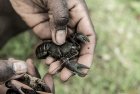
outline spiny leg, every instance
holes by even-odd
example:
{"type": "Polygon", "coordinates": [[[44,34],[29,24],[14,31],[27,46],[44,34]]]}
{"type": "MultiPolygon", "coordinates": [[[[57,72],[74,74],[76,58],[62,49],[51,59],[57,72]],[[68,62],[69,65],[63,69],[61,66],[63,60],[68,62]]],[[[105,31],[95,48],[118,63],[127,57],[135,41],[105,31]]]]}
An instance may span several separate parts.
{"type": "Polygon", "coordinates": [[[58,67],[51,71],[51,73],[52,73],[57,70],[58,70],[59,73],[65,66],[65,63],[68,62],[69,62],[69,60],[75,57],[79,54],[78,51],[72,51],[66,55],[64,56],[66,57],[63,57],[59,60],[62,62],[58,67]]]}
{"type": "Polygon", "coordinates": [[[76,50],[72,50],[66,55],[64,56],[66,57],[62,57],[60,60],[63,62],[66,62],[71,59],[77,56],[78,56],[79,52],[76,50]]]}
{"type": "Polygon", "coordinates": [[[88,69],[90,68],[82,64],[77,63],[77,59],[72,59],[74,60],[71,60],[65,63],[65,67],[72,71],[73,73],[78,75],[81,76],[85,76],[86,75],[83,71],[82,73],[82,69],[88,69]]]}
{"type": "Polygon", "coordinates": [[[67,55],[65,56],[67,57],[62,58],[62,62],[64,62],[63,65],[63,67],[65,67],[72,71],[74,74],[78,74],[80,76],[85,76],[86,75],[83,71],[82,73],[82,69],[88,69],[90,68],[82,64],[77,63],[77,59],[74,58],[77,57],[79,53],[77,52],[79,51],[74,51],[72,54],[72,52],[67,55]],[[71,56],[71,57],[70,58],[70,56],[71,56]]]}
{"type": "Polygon", "coordinates": [[[81,33],[76,33],[75,36],[75,40],[76,38],[75,42],[77,40],[81,42],[81,43],[85,43],[90,42],[89,38],[85,35],[81,33]]]}

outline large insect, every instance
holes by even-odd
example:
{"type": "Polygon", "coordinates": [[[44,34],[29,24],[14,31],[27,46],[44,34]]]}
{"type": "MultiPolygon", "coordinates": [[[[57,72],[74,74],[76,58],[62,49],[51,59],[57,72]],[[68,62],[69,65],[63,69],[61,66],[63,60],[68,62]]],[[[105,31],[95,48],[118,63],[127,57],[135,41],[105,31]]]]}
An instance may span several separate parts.
{"type": "Polygon", "coordinates": [[[33,77],[25,72],[27,72],[27,66],[25,62],[23,61],[11,59],[7,60],[0,60],[0,84],[5,84],[6,87],[9,88],[9,89],[6,94],[40,94],[40,92],[51,92],[50,88],[45,84],[45,82],[38,78],[34,77],[33,77]],[[16,67],[17,66],[19,67],[16,67]]]}
{"type": "Polygon", "coordinates": [[[23,76],[15,80],[11,80],[6,82],[5,84],[7,88],[10,88],[7,92],[6,94],[38,94],[47,92],[51,93],[51,91],[49,87],[40,79],[35,77],[33,77],[27,74],[24,74],[23,76]],[[26,85],[23,85],[24,84],[26,85]]]}
{"type": "Polygon", "coordinates": [[[40,44],[36,49],[36,55],[38,59],[44,59],[48,56],[50,56],[58,60],[62,61],[62,66],[67,68],[73,72],[75,74],[79,74],[77,75],[82,76],[86,75],[85,73],[80,70],[83,69],[88,69],[90,68],[82,64],[76,63],[81,49],[81,44],[88,42],[89,42],[89,41],[88,37],[84,35],[81,33],[75,33],[73,34],[67,38],[66,44],[65,42],[62,46],[61,44],[60,46],[55,44],[51,41],[42,41],[44,42],[40,44]]]}

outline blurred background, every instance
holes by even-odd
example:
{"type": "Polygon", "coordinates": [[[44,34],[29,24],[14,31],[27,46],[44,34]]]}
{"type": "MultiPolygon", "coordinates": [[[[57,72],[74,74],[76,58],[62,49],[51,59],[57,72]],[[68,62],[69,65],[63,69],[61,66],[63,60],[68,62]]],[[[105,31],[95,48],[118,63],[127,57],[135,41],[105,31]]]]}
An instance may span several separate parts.
{"type": "MultiPolygon", "coordinates": [[[[56,90],[56,94],[140,94],[140,38],[140,0],[86,0],[92,20],[94,24],[98,39],[94,57],[93,65],[92,66],[88,76],[84,78],[79,78],[81,77],[76,76],[71,79],[66,83],[63,84],[59,79],[59,76],[56,76],[55,79],[56,90]]],[[[31,31],[26,31],[11,39],[0,49],[0,59],[7,58],[10,56],[15,58],[24,60],[30,56],[34,58],[33,53],[34,55],[34,50],[38,40],[31,31]]],[[[36,63],[37,68],[38,66],[39,72],[41,73],[42,77],[47,70],[47,67],[42,64],[38,63],[36,63]]],[[[40,62],[41,61],[35,60],[36,62],[40,62]]]]}

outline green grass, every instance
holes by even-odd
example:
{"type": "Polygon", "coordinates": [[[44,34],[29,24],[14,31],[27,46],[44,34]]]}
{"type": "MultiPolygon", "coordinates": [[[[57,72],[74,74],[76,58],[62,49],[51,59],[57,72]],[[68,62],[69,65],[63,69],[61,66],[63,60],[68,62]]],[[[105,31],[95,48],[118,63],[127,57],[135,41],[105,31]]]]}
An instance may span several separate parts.
{"type": "MultiPolygon", "coordinates": [[[[58,77],[56,76],[55,80],[56,90],[56,94],[139,94],[140,90],[140,58],[139,60],[140,54],[140,27],[139,29],[140,23],[140,1],[138,0],[86,0],[87,3],[90,11],[91,17],[93,21],[97,35],[98,38],[97,45],[94,57],[94,61],[88,76],[84,78],[80,78],[76,76],[71,79],[66,83],[64,84],[60,81],[58,77]]],[[[8,56],[10,55],[20,59],[24,59],[34,50],[31,50],[33,45],[34,45],[34,39],[32,42],[31,40],[28,32],[25,33],[11,40],[0,53],[1,55],[3,54],[8,56]]],[[[43,76],[44,73],[44,69],[43,71],[41,65],[39,68],[43,76]]]]}

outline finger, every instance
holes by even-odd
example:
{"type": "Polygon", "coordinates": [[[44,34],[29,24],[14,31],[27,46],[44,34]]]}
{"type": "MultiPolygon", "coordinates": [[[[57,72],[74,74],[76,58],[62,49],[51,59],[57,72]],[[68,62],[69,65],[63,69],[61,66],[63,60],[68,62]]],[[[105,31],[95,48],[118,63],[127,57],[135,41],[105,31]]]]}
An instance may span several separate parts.
{"type": "Polygon", "coordinates": [[[47,92],[49,93],[53,93],[54,94],[55,92],[54,83],[52,75],[48,74],[46,74],[43,79],[44,79],[45,82],[48,86],[52,92],[47,92]]]}
{"type": "Polygon", "coordinates": [[[73,76],[72,70],[71,72],[69,69],[65,68],[63,68],[60,75],[60,79],[65,82],[66,81],[72,76],[73,76]]]}
{"type": "MultiPolygon", "coordinates": [[[[79,60],[78,58],[78,63],[84,65],[89,68],[90,68],[93,61],[93,55],[89,54],[84,54],[86,55],[80,56],[79,60]],[[86,61],[85,59],[86,57],[86,61]]],[[[81,70],[85,75],[80,76],[83,77],[87,75],[89,69],[84,69],[84,68],[81,70]]]]}
{"type": "MultiPolygon", "coordinates": [[[[90,41],[91,42],[82,45],[82,50],[81,48],[80,56],[78,60],[78,63],[82,64],[88,67],[90,67],[93,61],[93,54],[96,42],[95,44],[95,37],[94,36],[96,35],[91,35],[93,34],[89,35],[88,37],[90,41]]],[[[65,68],[61,71],[61,80],[63,81],[67,81],[69,78],[70,80],[70,78],[73,74],[71,71],[65,68]]],[[[82,71],[85,75],[85,77],[89,69],[83,69],[82,71]]]]}
{"type": "Polygon", "coordinates": [[[85,9],[83,5],[82,6],[82,1],[84,0],[66,0],[68,5],[70,19],[69,20],[68,27],[71,28],[76,28],[76,27],[78,23],[85,15],[82,14],[85,14],[85,9]],[[81,13],[81,11],[82,11],[82,12],[81,13]]]}
{"type": "MultiPolygon", "coordinates": [[[[88,15],[82,19],[81,20],[78,25],[77,30],[77,32],[81,32],[87,36],[88,36],[89,40],[90,41],[86,43],[81,46],[82,47],[81,50],[80,55],[81,55],[78,60],[78,63],[82,64],[88,67],[90,67],[92,65],[93,59],[93,55],[96,43],[96,38],[94,29],[90,19],[88,15]],[[87,27],[89,28],[84,28],[87,27]],[[85,59],[86,57],[86,61],[85,59]]],[[[88,71],[88,69],[85,69],[83,71],[86,75],[88,71]]]]}
{"type": "Polygon", "coordinates": [[[27,85],[24,84],[16,80],[12,80],[8,81],[5,85],[6,85],[6,87],[15,89],[19,89],[24,88],[30,90],[34,90],[32,88],[27,85]]]}
{"type": "Polygon", "coordinates": [[[68,25],[70,28],[76,28],[77,33],[78,32],[81,32],[85,34],[86,35],[92,35],[92,34],[94,31],[93,25],[89,16],[88,10],[86,4],[84,0],[67,0],[69,11],[70,9],[70,19],[68,25]]]}
{"type": "Polygon", "coordinates": [[[40,77],[39,73],[37,69],[34,65],[32,59],[27,59],[26,62],[28,67],[27,70],[28,74],[29,74],[35,77],[39,77],[40,79],[40,77]]]}
{"type": "MultiPolygon", "coordinates": [[[[12,80],[8,81],[6,84],[5,83],[6,87],[16,90],[18,90],[16,91],[20,93],[15,93],[17,94],[21,93],[19,94],[26,94],[23,92],[29,92],[29,94],[32,92],[33,93],[34,92],[35,94],[35,92],[32,88],[27,85],[20,82],[20,81],[14,80],[12,80]]],[[[13,92],[9,93],[11,94],[11,93],[13,92]]],[[[15,94],[14,92],[13,93],[15,94]]]]}
{"type": "Polygon", "coordinates": [[[90,42],[87,43],[82,45],[81,51],[80,54],[81,55],[78,61],[78,63],[86,65],[89,67],[91,66],[93,59],[93,55],[96,43],[96,38],[94,28],[90,18],[89,15],[88,11],[87,6],[84,0],[81,0],[77,6],[71,10],[71,15],[73,18],[73,23],[74,21],[77,25],[77,32],[80,32],[87,36],[88,36],[88,37],[90,41],[90,42]],[[77,12],[73,12],[76,10],[77,10],[77,12]],[[79,12],[82,11],[84,12],[79,12]],[[76,16],[79,15],[81,16],[76,16]],[[85,59],[86,58],[88,59],[85,59]]]}
{"type": "Polygon", "coordinates": [[[55,59],[54,58],[49,56],[49,57],[46,58],[45,63],[49,65],[55,61],[55,59]]]}
{"type": "Polygon", "coordinates": [[[50,11],[49,18],[50,16],[50,25],[52,33],[52,37],[54,42],[59,45],[62,45],[65,41],[67,33],[66,26],[68,22],[69,16],[67,5],[66,1],[64,0],[48,0],[48,4],[50,11]]]}
{"type": "Polygon", "coordinates": [[[33,28],[34,33],[41,39],[51,39],[52,34],[51,33],[50,27],[49,26],[49,22],[45,21],[45,22],[40,23],[34,27],[33,28]]]}
{"type": "Polygon", "coordinates": [[[58,61],[56,61],[52,63],[49,68],[49,74],[53,74],[52,75],[57,73],[60,68],[61,68],[61,64],[60,63],[62,62],[58,61]]]}

